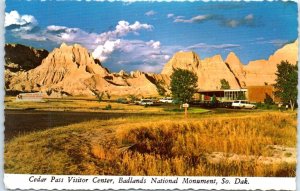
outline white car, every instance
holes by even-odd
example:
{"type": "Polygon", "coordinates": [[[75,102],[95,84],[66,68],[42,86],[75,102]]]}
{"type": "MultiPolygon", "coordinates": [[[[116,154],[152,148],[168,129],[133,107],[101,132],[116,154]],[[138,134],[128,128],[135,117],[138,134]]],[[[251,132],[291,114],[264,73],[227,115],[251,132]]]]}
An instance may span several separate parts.
{"type": "Polygon", "coordinates": [[[173,99],[170,97],[165,97],[167,98],[163,98],[159,100],[159,102],[166,103],[173,103],[173,99]]]}
{"type": "Polygon", "coordinates": [[[153,105],[153,103],[154,105],[153,100],[149,99],[140,99],[142,100],[138,103],[141,105],[153,105]]]}
{"type": "Polygon", "coordinates": [[[237,100],[233,102],[232,105],[233,108],[240,108],[255,109],[256,107],[256,105],[252,104],[247,101],[243,100],[237,100]]]}

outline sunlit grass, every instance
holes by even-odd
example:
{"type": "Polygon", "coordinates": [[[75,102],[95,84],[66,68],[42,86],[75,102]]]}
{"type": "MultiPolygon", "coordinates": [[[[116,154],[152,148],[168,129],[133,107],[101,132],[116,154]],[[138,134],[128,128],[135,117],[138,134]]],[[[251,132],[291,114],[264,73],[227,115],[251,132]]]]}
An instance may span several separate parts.
{"type": "Polygon", "coordinates": [[[186,119],[181,115],[133,117],[111,120],[95,120],[53,129],[35,133],[13,139],[5,144],[5,163],[4,167],[6,173],[78,174],[139,175],[169,175],[232,176],[295,176],[295,163],[262,163],[258,157],[272,157],[271,145],[281,145],[285,147],[296,147],[296,113],[267,112],[254,112],[247,114],[239,113],[233,114],[212,114],[192,115],[186,119]],[[215,163],[208,159],[208,155],[215,152],[221,152],[229,155],[234,154],[238,156],[253,156],[252,160],[225,160],[215,163]]]}

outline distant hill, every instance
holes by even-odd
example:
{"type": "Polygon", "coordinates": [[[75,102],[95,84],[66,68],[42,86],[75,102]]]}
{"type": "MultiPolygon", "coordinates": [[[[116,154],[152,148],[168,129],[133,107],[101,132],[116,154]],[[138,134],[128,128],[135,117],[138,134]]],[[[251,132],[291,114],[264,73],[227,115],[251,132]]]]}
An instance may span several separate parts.
{"type": "Polygon", "coordinates": [[[37,49],[19,44],[5,44],[5,69],[9,69],[9,70],[14,72],[19,71],[27,71],[36,67],[40,64],[43,59],[47,57],[49,53],[47,50],[41,49],[37,49]]]}

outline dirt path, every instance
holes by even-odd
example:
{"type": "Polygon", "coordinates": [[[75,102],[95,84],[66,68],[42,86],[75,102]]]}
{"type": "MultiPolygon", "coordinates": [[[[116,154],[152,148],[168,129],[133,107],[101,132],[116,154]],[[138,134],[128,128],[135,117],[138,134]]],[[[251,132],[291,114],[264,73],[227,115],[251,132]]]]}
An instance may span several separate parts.
{"type": "Polygon", "coordinates": [[[261,156],[249,155],[251,156],[229,153],[231,154],[220,152],[215,152],[206,155],[207,159],[212,163],[219,163],[225,160],[232,161],[250,161],[255,160],[260,163],[267,164],[289,163],[291,164],[297,162],[297,150],[296,148],[288,147],[277,145],[270,145],[267,147],[270,156],[261,156]]]}

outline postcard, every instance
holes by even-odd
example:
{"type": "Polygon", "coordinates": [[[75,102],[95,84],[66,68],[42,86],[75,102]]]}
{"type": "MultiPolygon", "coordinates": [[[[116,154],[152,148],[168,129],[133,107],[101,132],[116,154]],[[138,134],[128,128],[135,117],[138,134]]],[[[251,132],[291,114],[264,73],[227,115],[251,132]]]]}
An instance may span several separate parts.
{"type": "Polygon", "coordinates": [[[65,190],[146,189],[259,190],[296,190],[298,63],[298,4],[292,1],[255,2],[217,1],[59,1],[6,1],[4,26],[5,30],[5,102],[4,182],[7,189],[50,189],[65,190]]]}

